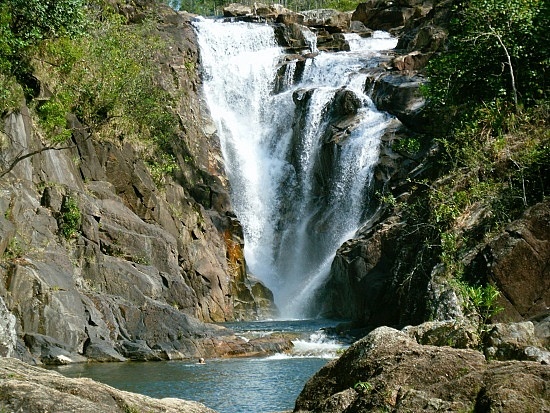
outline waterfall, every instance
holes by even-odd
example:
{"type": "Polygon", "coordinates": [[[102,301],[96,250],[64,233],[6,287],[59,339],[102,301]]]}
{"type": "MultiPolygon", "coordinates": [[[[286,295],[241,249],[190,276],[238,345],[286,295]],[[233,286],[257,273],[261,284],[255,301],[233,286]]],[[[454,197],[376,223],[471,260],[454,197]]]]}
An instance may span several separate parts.
{"type": "Polygon", "coordinates": [[[303,62],[285,62],[283,49],[277,46],[273,30],[269,25],[240,22],[230,23],[201,19],[193,23],[197,32],[202,62],[205,96],[213,119],[217,127],[231,191],[233,207],[243,227],[245,236],[245,256],[250,272],[263,281],[273,292],[282,317],[300,318],[315,315],[314,294],[325,280],[338,247],[353,235],[364,221],[370,181],[378,156],[379,141],[390,118],[377,110],[364,92],[365,76],[363,69],[376,66],[377,50],[394,48],[396,40],[381,34],[365,42],[354,39],[353,52],[321,53],[303,62]],[[350,126],[350,115],[338,109],[338,99],[347,99],[357,106],[350,126]],[[347,120],[345,136],[336,139],[334,133],[341,120],[347,120]],[[300,79],[296,79],[297,64],[302,64],[300,79]]]}

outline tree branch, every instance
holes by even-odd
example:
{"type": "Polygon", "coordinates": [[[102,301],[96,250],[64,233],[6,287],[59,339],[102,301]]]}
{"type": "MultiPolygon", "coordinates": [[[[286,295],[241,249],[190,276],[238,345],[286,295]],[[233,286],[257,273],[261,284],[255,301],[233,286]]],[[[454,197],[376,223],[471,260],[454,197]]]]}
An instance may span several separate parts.
{"type": "Polygon", "coordinates": [[[22,155],[23,151],[19,152],[6,169],[0,172],[0,179],[9,173],[17,164],[26,159],[40,153],[50,150],[63,150],[73,148],[76,146],[74,144],[69,146],[60,147],[52,146],[44,147],[40,149],[35,150],[22,155]]]}
{"type": "Polygon", "coordinates": [[[493,27],[489,26],[492,35],[497,38],[498,41],[505,53],[507,58],[511,80],[513,93],[514,104],[517,112],[518,104],[518,98],[516,86],[515,81],[515,76],[511,59],[511,56],[506,46],[503,41],[501,36],[497,33],[493,27]]]}

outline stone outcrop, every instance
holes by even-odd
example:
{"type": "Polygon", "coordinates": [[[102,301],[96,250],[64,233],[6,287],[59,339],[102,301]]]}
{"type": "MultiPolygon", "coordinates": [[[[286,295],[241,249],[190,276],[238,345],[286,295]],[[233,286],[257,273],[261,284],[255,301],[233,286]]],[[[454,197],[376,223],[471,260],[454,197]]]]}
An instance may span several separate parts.
{"type": "MultiPolygon", "coordinates": [[[[70,147],[62,150],[44,150],[40,132],[27,107],[4,117],[2,127],[2,171],[17,157],[36,150],[36,155],[23,158],[0,181],[0,352],[36,362],[53,363],[82,361],[86,358],[103,361],[144,360],[253,354],[289,349],[290,341],[275,340],[273,345],[248,343],[222,328],[203,324],[273,314],[272,296],[259,281],[248,279],[243,254],[242,230],[231,209],[218,141],[201,101],[199,73],[187,69],[200,63],[190,17],[161,6],[158,10],[159,35],[163,37],[172,51],[159,62],[159,82],[168,91],[185,94],[176,110],[181,122],[180,131],[172,143],[179,167],[177,173],[161,186],[156,183],[136,148],[125,142],[97,142],[88,135],[75,117],[68,119],[74,131],[70,147]],[[69,211],[79,218],[73,225],[74,235],[67,239],[60,231],[69,211]],[[12,343],[16,331],[17,344],[12,343]]],[[[147,7],[132,4],[132,16],[148,12],[147,7]]]]}
{"type": "Polygon", "coordinates": [[[543,348],[549,336],[538,336],[532,321],[512,323],[501,323],[488,326],[483,335],[483,346],[486,357],[490,359],[503,360],[530,360],[550,365],[550,352],[543,348]]]}
{"type": "Polygon", "coordinates": [[[99,412],[124,413],[141,411],[171,413],[183,412],[190,413],[216,413],[200,403],[173,398],[157,399],[116,389],[89,379],[70,379],[63,376],[59,373],[28,365],[16,359],[10,358],[0,358],[0,410],[25,413],[46,412],[54,413],[61,412],[95,413],[99,412]]]}
{"type": "Polygon", "coordinates": [[[304,17],[303,25],[320,30],[324,30],[330,33],[334,33],[338,32],[341,33],[349,31],[351,22],[351,13],[342,12],[332,9],[318,9],[314,10],[310,10],[301,12],[304,17]]]}
{"type": "Polygon", "coordinates": [[[16,332],[15,327],[16,320],[14,315],[10,313],[6,306],[2,297],[0,297],[0,357],[12,357],[15,353],[17,341],[17,336],[16,332]]]}
{"type": "Polygon", "coordinates": [[[358,21],[362,23],[367,27],[374,30],[394,30],[403,27],[411,20],[425,17],[432,9],[434,3],[423,0],[399,0],[395,1],[381,0],[369,0],[358,5],[351,18],[352,21],[358,21]]]}
{"type": "MultiPolygon", "coordinates": [[[[461,299],[444,278],[440,277],[437,258],[430,255],[428,250],[419,246],[424,233],[420,229],[413,233],[403,231],[403,222],[396,216],[385,217],[374,216],[372,225],[362,229],[357,237],[344,244],[337,253],[331,269],[331,276],[327,282],[325,306],[326,314],[355,320],[359,324],[365,326],[419,324],[429,318],[440,320],[463,317],[461,299]],[[420,273],[413,272],[420,261],[428,271],[420,273]]],[[[536,318],[542,320],[548,313],[548,277],[547,273],[548,251],[548,232],[550,228],[547,222],[549,202],[543,202],[526,211],[522,218],[512,223],[501,233],[484,245],[477,246],[480,253],[468,256],[465,262],[466,274],[495,284],[502,292],[501,304],[506,310],[495,318],[509,321],[522,321],[536,318]],[[489,251],[498,246],[498,255],[491,255],[489,251]]]]}
{"type": "Polygon", "coordinates": [[[532,362],[487,362],[482,353],[472,350],[419,344],[405,333],[386,327],[380,327],[353,345],[338,359],[327,364],[307,383],[296,401],[295,412],[318,412],[329,413],[371,411],[409,412],[413,411],[452,412],[474,411],[487,412],[548,411],[550,407],[550,395],[547,384],[550,379],[550,366],[532,362]]]}
{"type": "Polygon", "coordinates": [[[399,119],[410,130],[416,132],[424,132],[428,123],[423,110],[426,102],[420,90],[421,86],[426,83],[426,79],[422,76],[417,74],[410,76],[399,73],[387,72],[371,72],[367,78],[366,89],[371,91],[370,95],[378,110],[386,111],[399,119]]]}
{"type": "Polygon", "coordinates": [[[550,307],[550,269],[548,265],[550,258],[550,205],[547,201],[534,206],[526,211],[523,217],[507,226],[505,230],[490,240],[476,255],[466,268],[466,275],[473,277],[480,277],[494,283],[502,293],[501,304],[504,308],[504,312],[500,315],[501,319],[511,321],[518,321],[548,314],[550,307]]]}

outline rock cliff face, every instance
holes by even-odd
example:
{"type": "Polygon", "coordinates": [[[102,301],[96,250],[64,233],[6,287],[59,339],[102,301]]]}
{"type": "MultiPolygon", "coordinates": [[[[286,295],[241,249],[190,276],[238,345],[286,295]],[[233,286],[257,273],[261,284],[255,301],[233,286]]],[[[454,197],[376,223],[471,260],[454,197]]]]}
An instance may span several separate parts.
{"type": "MultiPolygon", "coordinates": [[[[7,114],[2,121],[2,170],[10,171],[0,180],[0,354],[47,363],[60,363],[60,356],[76,361],[91,359],[105,361],[137,359],[179,358],[257,352],[269,349],[270,344],[250,345],[240,341],[223,329],[202,323],[257,317],[262,311],[270,312],[269,292],[257,281],[248,279],[242,251],[243,242],[240,225],[232,213],[218,143],[200,98],[200,81],[197,70],[199,57],[189,16],[161,7],[158,16],[159,33],[168,43],[171,53],[159,63],[160,82],[165,89],[182,95],[177,111],[181,123],[179,136],[175,136],[173,144],[180,171],[160,189],[134,147],[126,143],[98,142],[86,134],[76,118],[70,118],[74,138],[67,149],[46,151],[32,113],[24,106],[20,112],[7,114]],[[67,240],[62,234],[62,227],[72,213],[76,234],[67,240]],[[12,160],[33,151],[37,153],[22,160],[9,170],[12,160]]],[[[122,10],[134,21],[146,9],[136,6],[122,10]]],[[[289,343],[283,340],[275,346],[287,347],[289,343]]]]}

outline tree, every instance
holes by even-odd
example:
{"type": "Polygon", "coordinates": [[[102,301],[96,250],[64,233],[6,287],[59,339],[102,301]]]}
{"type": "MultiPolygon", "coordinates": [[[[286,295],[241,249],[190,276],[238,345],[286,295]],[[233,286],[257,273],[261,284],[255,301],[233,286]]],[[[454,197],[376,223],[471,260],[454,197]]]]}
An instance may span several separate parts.
{"type": "Polygon", "coordinates": [[[531,105],[537,100],[548,96],[548,77],[547,68],[549,59],[547,33],[549,14],[547,1],[542,0],[463,0],[456,7],[455,16],[450,25],[448,51],[438,59],[434,60],[428,68],[430,79],[430,96],[438,106],[453,106],[470,105],[500,99],[514,103],[516,109],[519,104],[531,105]]]}

